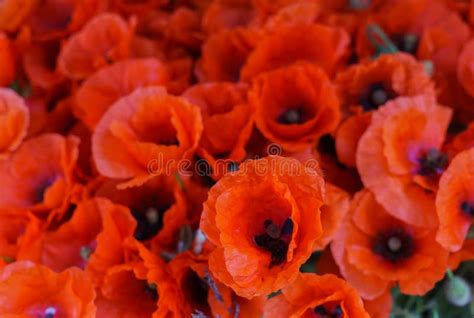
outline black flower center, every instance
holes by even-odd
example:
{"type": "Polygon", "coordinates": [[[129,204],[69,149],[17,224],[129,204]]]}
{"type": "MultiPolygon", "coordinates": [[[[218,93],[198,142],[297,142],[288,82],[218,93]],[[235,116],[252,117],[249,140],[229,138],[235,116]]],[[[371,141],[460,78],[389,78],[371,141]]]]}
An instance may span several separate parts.
{"type": "Polygon", "coordinates": [[[410,234],[403,229],[398,228],[396,229],[392,229],[378,234],[375,239],[372,248],[374,253],[380,255],[386,260],[390,262],[395,263],[406,259],[412,256],[414,252],[414,244],[413,239],[410,234]]]}
{"type": "Polygon", "coordinates": [[[281,227],[276,224],[271,220],[268,219],[264,221],[264,233],[254,236],[254,240],[257,246],[271,253],[271,259],[269,267],[271,267],[282,264],[286,259],[288,249],[289,239],[291,236],[293,229],[293,224],[292,219],[288,218],[281,227]]]}
{"type": "Polygon", "coordinates": [[[474,216],[474,202],[463,201],[460,206],[460,208],[467,216],[472,217],[474,216]]]}
{"type": "Polygon", "coordinates": [[[419,37],[415,34],[410,33],[406,33],[404,34],[398,34],[391,37],[392,41],[397,47],[400,51],[408,53],[413,55],[416,54],[419,44],[419,37]]]}
{"type": "Polygon", "coordinates": [[[146,208],[144,212],[135,210],[132,210],[132,214],[137,222],[137,226],[134,235],[135,238],[140,241],[144,241],[150,239],[156,235],[163,226],[163,214],[168,210],[170,206],[163,206],[158,208],[153,206],[146,208]]]}
{"type": "Polygon", "coordinates": [[[210,308],[208,302],[208,295],[209,287],[205,280],[201,279],[201,278],[197,273],[190,269],[185,275],[182,281],[182,289],[186,297],[184,298],[189,301],[193,308],[205,313],[210,313],[210,308]]]}
{"type": "Polygon", "coordinates": [[[317,318],[342,318],[343,314],[343,312],[339,304],[333,309],[331,310],[322,305],[315,307],[314,310],[313,310],[317,318]]]}
{"type": "Polygon", "coordinates": [[[418,174],[423,176],[430,177],[435,177],[441,174],[444,170],[447,165],[448,161],[448,156],[436,149],[429,149],[422,157],[418,159],[419,165],[419,169],[418,174]]]}
{"type": "Polygon", "coordinates": [[[158,295],[157,287],[155,283],[151,283],[145,282],[144,291],[148,298],[149,297],[151,300],[156,301],[157,301],[159,296],[158,295]]]}
{"type": "Polygon", "coordinates": [[[278,116],[277,121],[279,123],[285,125],[293,125],[302,124],[308,120],[307,116],[305,112],[302,107],[298,107],[296,108],[291,108],[283,112],[278,116]]]}
{"type": "Polygon", "coordinates": [[[396,97],[398,95],[394,91],[388,88],[382,83],[372,83],[367,89],[365,94],[361,97],[360,102],[362,106],[364,111],[370,111],[378,109],[382,105],[388,101],[396,97]]]}

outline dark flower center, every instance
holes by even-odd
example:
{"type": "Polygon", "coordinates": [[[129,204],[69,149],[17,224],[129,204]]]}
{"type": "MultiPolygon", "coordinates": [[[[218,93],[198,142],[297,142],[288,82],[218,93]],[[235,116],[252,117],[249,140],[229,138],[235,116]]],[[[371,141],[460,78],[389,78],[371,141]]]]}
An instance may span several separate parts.
{"type": "Polygon", "coordinates": [[[429,177],[433,177],[437,176],[442,173],[447,165],[448,161],[448,156],[436,149],[429,149],[418,161],[420,166],[419,169],[418,174],[424,176],[429,177]]]}
{"type": "Polygon", "coordinates": [[[396,97],[398,95],[394,91],[385,87],[383,83],[377,82],[379,83],[374,83],[369,86],[365,94],[361,97],[360,102],[362,106],[364,111],[370,111],[378,109],[382,105],[388,101],[396,97]]]}
{"type": "Polygon", "coordinates": [[[341,305],[338,305],[332,310],[327,309],[325,306],[321,305],[316,307],[313,310],[317,318],[342,318],[343,314],[343,312],[340,306],[341,305]]]}
{"type": "Polygon", "coordinates": [[[158,299],[158,293],[156,284],[152,283],[145,282],[144,291],[147,296],[154,301],[157,301],[158,299]]]}
{"type": "Polygon", "coordinates": [[[472,217],[474,216],[474,202],[471,202],[463,201],[460,206],[460,208],[467,216],[472,217]]]}
{"type": "Polygon", "coordinates": [[[380,255],[386,260],[395,263],[406,259],[412,256],[414,252],[414,244],[413,239],[410,234],[403,229],[398,228],[383,232],[378,234],[375,239],[372,248],[374,253],[380,255]]]}
{"type": "Polygon", "coordinates": [[[264,233],[254,236],[254,240],[257,246],[271,253],[271,259],[269,267],[271,267],[282,264],[286,259],[288,249],[289,239],[291,236],[293,229],[293,224],[292,219],[288,218],[281,227],[280,227],[271,220],[268,219],[264,221],[264,233]]]}
{"type": "Polygon", "coordinates": [[[415,34],[410,33],[407,33],[403,34],[398,34],[391,37],[391,38],[393,42],[397,47],[400,51],[408,53],[413,55],[416,54],[419,44],[419,37],[415,34]]]}
{"type": "Polygon", "coordinates": [[[144,241],[150,239],[156,235],[163,226],[163,214],[168,210],[170,206],[164,206],[157,208],[152,206],[147,208],[144,212],[141,212],[136,210],[132,210],[132,214],[137,222],[137,226],[134,235],[135,238],[140,241],[144,241]]]}
{"type": "Polygon", "coordinates": [[[210,313],[210,308],[208,302],[208,295],[209,287],[205,280],[201,279],[197,273],[190,269],[185,275],[182,281],[182,289],[186,297],[184,298],[189,301],[193,308],[205,313],[210,313]]]}
{"type": "Polygon", "coordinates": [[[279,123],[285,125],[291,125],[302,124],[307,121],[307,117],[304,110],[300,107],[296,107],[298,108],[291,108],[285,111],[278,116],[277,121],[279,123]]]}

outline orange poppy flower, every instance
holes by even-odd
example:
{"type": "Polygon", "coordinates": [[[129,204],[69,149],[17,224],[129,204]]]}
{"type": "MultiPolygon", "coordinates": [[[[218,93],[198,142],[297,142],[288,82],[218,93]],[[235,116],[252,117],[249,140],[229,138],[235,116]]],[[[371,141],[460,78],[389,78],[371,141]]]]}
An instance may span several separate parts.
{"type": "Polygon", "coordinates": [[[174,172],[180,159],[189,158],[197,147],[202,130],[201,116],[198,107],[189,103],[185,99],[168,95],[163,87],[149,87],[147,88],[139,88],[129,95],[119,100],[109,108],[98,124],[93,135],[93,155],[98,170],[102,175],[116,179],[129,179],[118,186],[123,187],[138,186],[155,176],[159,174],[174,172]]]}
{"type": "Polygon", "coordinates": [[[134,31],[134,23],[132,20],[128,25],[120,16],[110,13],[103,13],[90,20],[80,31],[69,38],[62,48],[58,58],[58,66],[60,71],[69,78],[78,80],[86,78],[102,67],[108,64],[121,59],[126,58],[129,54],[132,36],[134,31]]]}
{"type": "Polygon", "coordinates": [[[135,239],[142,242],[154,252],[158,253],[162,250],[173,251],[177,242],[176,242],[180,228],[187,223],[188,215],[187,216],[188,209],[185,194],[178,183],[176,182],[174,177],[163,176],[152,179],[139,187],[128,188],[123,190],[117,190],[116,186],[118,182],[107,182],[95,192],[99,196],[104,196],[116,203],[121,204],[130,208],[132,215],[136,219],[137,225],[134,234],[135,239]]]}
{"type": "Polygon", "coordinates": [[[88,78],[81,86],[76,94],[76,98],[75,115],[85,123],[89,127],[93,129],[99,121],[108,108],[120,98],[133,92],[136,88],[140,87],[158,85],[166,85],[169,79],[169,73],[166,66],[160,61],[156,59],[151,58],[147,59],[133,59],[121,61],[102,68],[96,73],[88,78]]]}
{"type": "Polygon", "coordinates": [[[6,86],[10,84],[13,80],[15,76],[16,71],[15,64],[15,59],[12,44],[4,32],[0,32],[0,68],[2,71],[0,74],[0,86],[6,86]]]}
{"type": "Polygon", "coordinates": [[[8,265],[0,270],[0,314],[4,317],[62,317],[78,317],[91,318],[95,317],[96,312],[96,308],[94,304],[95,293],[90,280],[84,272],[76,268],[71,268],[60,273],[56,273],[46,267],[26,261],[22,261],[8,265]]]}
{"type": "Polygon", "coordinates": [[[26,134],[29,122],[29,112],[24,100],[13,91],[13,90],[5,88],[0,88],[0,125],[2,128],[0,132],[0,154],[14,150],[19,146],[26,134]]]}
{"type": "Polygon", "coordinates": [[[199,154],[213,166],[217,158],[222,159],[228,159],[232,161],[239,162],[244,158],[246,153],[244,148],[249,140],[253,125],[253,118],[251,109],[247,102],[247,85],[243,84],[219,83],[209,83],[192,86],[181,95],[190,102],[200,107],[203,120],[203,131],[200,143],[199,154]]]}
{"type": "Polygon", "coordinates": [[[471,208],[472,200],[474,200],[474,193],[471,193],[471,186],[474,185],[474,172],[471,167],[474,160],[474,149],[468,149],[456,155],[440,178],[439,187],[436,198],[436,208],[439,219],[439,228],[437,236],[438,242],[451,251],[455,252],[461,249],[472,222],[471,208]]]}
{"type": "Polygon", "coordinates": [[[202,48],[202,56],[197,65],[195,72],[200,82],[215,81],[228,81],[235,82],[239,81],[241,70],[245,63],[249,54],[252,52],[261,36],[259,32],[253,29],[236,28],[229,30],[223,30],[208,37],[202,48]]]}
{"type": "Polygon", "coordinates": [[[349,36],[342,30],[316,24],[310,25],[283,26],[275,30],[260,41],[256,48],[249,56],[246,63],[241,71],[241,79],[247,82],[259,74],[292,64],[299,61],[306,61],[318,65],[331,76],[332,76],[344,57],[347,55],[347,49],[349,42],[349,36]]]}
{"type": "Polygon", "coordinates": [[[368,60],[352,66],[339,73],[335,81],[339,94],[344,117],[352,116],[343,121],[336,134],[336,148],[339,160],[349,166],[355,166],[355,155],[358,142],[361,136],[370,123],[370,115],[363,113],[372,111],[382,106],[388,101],[401,96],[409,96],[424,95],[435,96],[434,86],[428,75],[421,64],[408,54],[398,53],[399,54],[383,55],[375,60],[368,60]]]}
{"type": "Polygon", "coordinates": [[[4,0],[0,5],[0,30],[9,32],[13,32],[17,30],[25,20],[37,6],[37,1],[33,0],[4,0]]]}
{"type": "Polygon", "coordinates": [[[436,105],[432,98],[425,96],[416,97],[400,97],[394,100],[390,101],[373,113],[371,124],[359,141],[357,152],[357,167],[364,185],[373,192],[380,204],[393,216],[414,225],[430,227],[436,226],[437,220],[435,213],[434,198],[439,176],[447,165],[448,157],[440,151],[452,113],[450,109],[436,105]]]}
{"type": "Polygon", "coordinates": [[[250,298],[271,293],[283,287],[296,278],[300,267],[310,255],[315,242],[321,234],[320,208],[323,204],[324,182],[317,170],[309,169],[294,159],[272,156],[256,160],[249,160],[241,164],[238,171],[222,177],[211,189],[204,207],[200,227],[210,242],[216,246],[209,256],[209,268],[215,278],[234,290],[241,297],[250,298]]]}
{"type": "Polygon", "coordinates": [[[474,98],[474,38],[467,43],[465,45],[458,59],[457,71],[458,79],[468,94],[469,93],[474,98]]]}
{"type": "Polygon", "coordinates": [[[293,283],[282,289],[282,294],[274,297],[267,301],[265,308],[264,317],[280,318],[319,317],[340,317],[369,318],[368,314],[364,309],[362,301],[354,288],[342,279],[330,274],[320,276],[315,274],[300,274],[293,283]]]}
{"type": "Polygon", "coordinates": [[[257,128],[271,141],[280,144],[286,151],[300,151],[314,144],[319,137],[335,129],[339,121],[340,114],[339,103],[334,87],[323,70],[317,66],[306,63],[301,63],[263,74],[256,78],[249,93],[249,102],[255,109],[255,117],[257,128]]]}
{"type": "MultiPolygon", "coordinates": [[[[394,284],[398,283],[402,293],[412,295],[421,295],[432,289],[437,281],[442,279],[446,269],[448,258],[448,251],[443,249],[435,240],[436,230],[427,229],[425,225],[418,227],[409,225],[391,216],[375,199],[374,195],[366,189],[355,195],[347,218],[331,245],[333,256],[340,269],[341,273],[356,289],[364,299],[373,300],[388,291],[394,284]]],[[[428,214],[432,211],[421,210],[420,213],[428,214]]]]}
{"type": "Polygon", "coordinates": [[[0,180],[2,191],[0,197],[0,207],[29,208],[36,212],[47,211],[51,209],[59,209],[61,215],[69,206],[69,199],[75,193],[74,173],[79,141],[76,137],[65,137],[55,134],[45,134],[26,141],[8,158],[0,162],[0,180]]]}
{"type": "Polygon", "coordinates": [[[330,243],[341,225],[350,205],[350,197],[348,193],[326,181],[326,192],[324,205],[321,208],[321,213],[322,235],[316,242],[314,246],[314,250],[322,250],[330,243]]]}

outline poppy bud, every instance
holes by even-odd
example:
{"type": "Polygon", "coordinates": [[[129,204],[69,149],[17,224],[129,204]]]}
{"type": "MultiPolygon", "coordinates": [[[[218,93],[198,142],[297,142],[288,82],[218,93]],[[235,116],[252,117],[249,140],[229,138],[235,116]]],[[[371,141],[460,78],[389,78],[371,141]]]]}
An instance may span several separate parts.
{"type": "Polygon", "coordinates": [[[458,307],[462,307],[470,303],[472,297],[471,293],[471,289],[469,285],[464,278],[459,276],[455,276],[449,272],[448,275],[448,279],[444,285],[444,290],[445,296],[449,303],[453,305],[458,307]]]}

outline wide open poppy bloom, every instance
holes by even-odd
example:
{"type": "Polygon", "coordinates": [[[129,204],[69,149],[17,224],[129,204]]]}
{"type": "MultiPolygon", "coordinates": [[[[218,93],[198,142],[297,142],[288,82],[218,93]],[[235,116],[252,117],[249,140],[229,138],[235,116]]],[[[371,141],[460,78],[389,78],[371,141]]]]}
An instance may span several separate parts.
{"type": "Polygon", "coordinates": [[[262,39],[254,50],[249,56],[246,63],[241,71],[241,78],[245,81],[249,81],[259,74],[292,64],[299,61],[306,61],[318,65],[331,76],[332,76],[344,57],[347,55],[347,49],[349,42],[348,35],[342,30],[316,24],[310,25],[282,26],[262,39]]]}
{"type": "Polygon", "coordinates": [[[357,151],[357,167],[364,185],[373,192],[380,204],[393,216],[414,225],[430,227],[436,226],[437,221],[434,203],[435,194],[439,177],[448,163],[448,157],[440,151],[452,113],[450,109],[437,105],[432,98],[423,96],[409,98],[401,97],[389,102],[373,113],[371,124],[360,139],[357,151]]]}
{"type": "MultiPolygon", "coordinates": [[[[183,93],[183,97],[193,104],[199,106],[203,120],[203,131],[198,151],[200,155],[210,163],[211,167],[213,167],[217,159],[227,159],[235,162],[239,162],[244,158],[246,153],[245,148],[253,128],[253,113],[247,101],[247,85],[243,84],[222,83],[213,83],[199,84],[191,87],[183,93]]],[[[219,172],[222,173],[227,171],[225,170],[219,172]]],[[[225,169],[227,167],[219,167],[225,169]]],[[[216,170],[215,173],[220,174],[216,170]]]]}
{"type": "Polygon", "coordinates": [[[58,317],[91,318],[95,317],[96,313],[96,308],[94,304],[95,292],[92,284],[88,276],[82,271],[76,268],[71,268],[60,273],[56,273],[46,267],[26,261],[22,261],[8,265],[0,270],[0,314],[4,317],[58,317]]]}
{"type": "Polygon", "coordinates": [[[79,141],[75,136],[66,137],[56,134],[44,134],[26,141],[9,157],[0,162],[0,182],[2,190],[0,196],[0,207],[6,207],[31,209],[35,212],[49,212],[53,209],[59,209],[58,214],[64,213],[69,206],[69,200],[76,190],[74,171],[78,153],[78,145],[79,141]]]}
{"type": "Polygon", "coordinates": [[[473,202],[474,198],[474,194],[472,186],[474,185],[474,149],[471,148],[460,153],[454,157],[449,166],[440,178],[439,189],[436,198],[436,207],[439,219],[439,228],[437,236],[438,242],[448,249],[453,252],[459,251],[462,247],[472,222],[472,217],[474,214],[473,202]]]}
{"type": "Polygon", "coordinates": [[[80,31],[69,38],[62,48],[58,60],[58,66],[60,71],[69,78],[79,80],[86,78],[102,67],[111,63],[127,57],[129,54],[131,42],[134,30],[134,23],[133,21],[128,24],[120,16],[110,13],[103,13],[95,17],[86,24],[80,31]]]}
{"type": "Polygon", "coordinates": [[[15,59],[12,44],[5,33],[0,32],[0,68],[2,71],[0,74],[0,86],[6,86],[10,84],[14,78],[16,70],[15,65],[15,59]]]}
{"type": "Polygon", "coordinates": [[[174,177],[165,176],[161,176],[150,180],[141,186],[119,190],[116,189],[117,181],[107,182],[96,191],[96,195],[106,197],[116,203],[129,207],[132,215],[135,219],[137,224],[133,237],[147,246],[157,254],[163,250],[174,251],[180,228],[187,223],[188,218],[187,211],[187,205],[184,191],[176,181],[174,177]]]}
{"type": "Polygon", "coordinates": [[[318,171],[306,168],[295,159],[272,156],[256,160],[249,160],[240,165],[239,171],[221,178],[211,189],[204,207],[200,227],[210,242],[216,246],[209,256],[209,268],[215,278],[234,290],[237,295],[247,298],[268,294],[281,288],[296,278],[300,267],[311,254],[314,243],[321,234],[320,208],[323,204],[324,182],[318,171]]]}
{"type": "Polygon", "coordinates": [[[435,96],[434,85],[421,64],[408,54],[399,53],[397,54],[384,55],[374,60],[366,60],[338,73],[335,83],[338,91],[344,116],[346,120],[342,122],[336,134],[336,148],[339,160],[349,166],[355,166],[355,155],[358,142],[361,136],[370,123],[370,112],[381,107],[389,101],[400,96],[411,96],[422,95],[435,96]]]}
{"type": "Polygon", "coordinates": [[[461,84],[468,93],[474,98],[474,39],[472,39],[467,43],[466,43],[458,59],[457,71],[458,79],[461,84]]]}
{"type": "Polygon", "coordinates": [[[339,103],[335,89],[323,70],[317,66],[307,63],[300,63],[265,73],[256,78],[249,93],[249,102],[255,109],[255,115],[256,125],[263,135],[271,141],[279,144],[286,150],[296,152],[309,147],[317,141],[319,137],[334,130],[338,124],[340,116],[339,103]]]}
{"type": "MultiPolygon", "coordinates": [[[[341,273],[363,298],[374,299],[386,292],[398,282],[402,293],[412,295],[422,295],[432,289],[437,281],[442,279],[446,269],[449,252],[435,241],[436,230],[428,229],[424,226],[417,227],[409,225],[391,216],[375,199],[374,195],[369,190],[363,190],[355,195],[347,218],[331,245],[333,256],[340,269],[341,273]]],[[[419,211],[428,214],[432,211],[419,211]]]]}
{"type": "Polygon", "coordinates": [[[237,28],[229,30],[223,30],[208,37],[202,48],[202,58],[198,61],[195,72],[198,78],[201,82],[212,81],[226,81],[239,82],[241,70],[247,60],[248,56],[254,49],[261,36],[259,30],[251,29],[237,28]]]}
{"type": "Polygon", "coordinates": [[[29,112],[24,100],[11,89],[4,88],[0,88],[0,127],[3,127],[0,131],[0,154],[14,150],[19,146],[26,134],[29,122],[29,112]]]}
{"type": "Polygon", "coordinates": [[[166,85],[169,79],[169,73],[166,66],[159,60],[151,58],[147,59],[133,59],[121,61],[111,65],[103,67],[99,71],[88,78],[81,86],[76,94],[76,105],[74,110],[77,117],[83,121],[87,126],[93,129],[110,106],[122,97],[131,93],[137,88],[141,87],[157,85],[166,85]]]}
{"type": "Polygon", "coordinates": [[[320,276],[315,274],[300,274],[294,282],[282,289],[282,294],[275,296],[269,300],[265,305],[264,317],[273,318],[326,317],[369,318],[368,314],[365,310],[361,299],[354,288],[342,279],[330,274],[320,276]]]}
{"type": "Polygon", "coordinates": [[[189,158],[197,147],[202,130],[201,114],[198,107],[189,103],[185,99],[168,95],[163,87],[149,87],[147,88],[138,88],[131,94],[122,98],[112,105],[99,122],[93,135],[93,155],[99,173],[110,178],[129,180],[119,185],[122,187],[139,186],[156,175],[175,171],[179,159],[189,158]]]}

